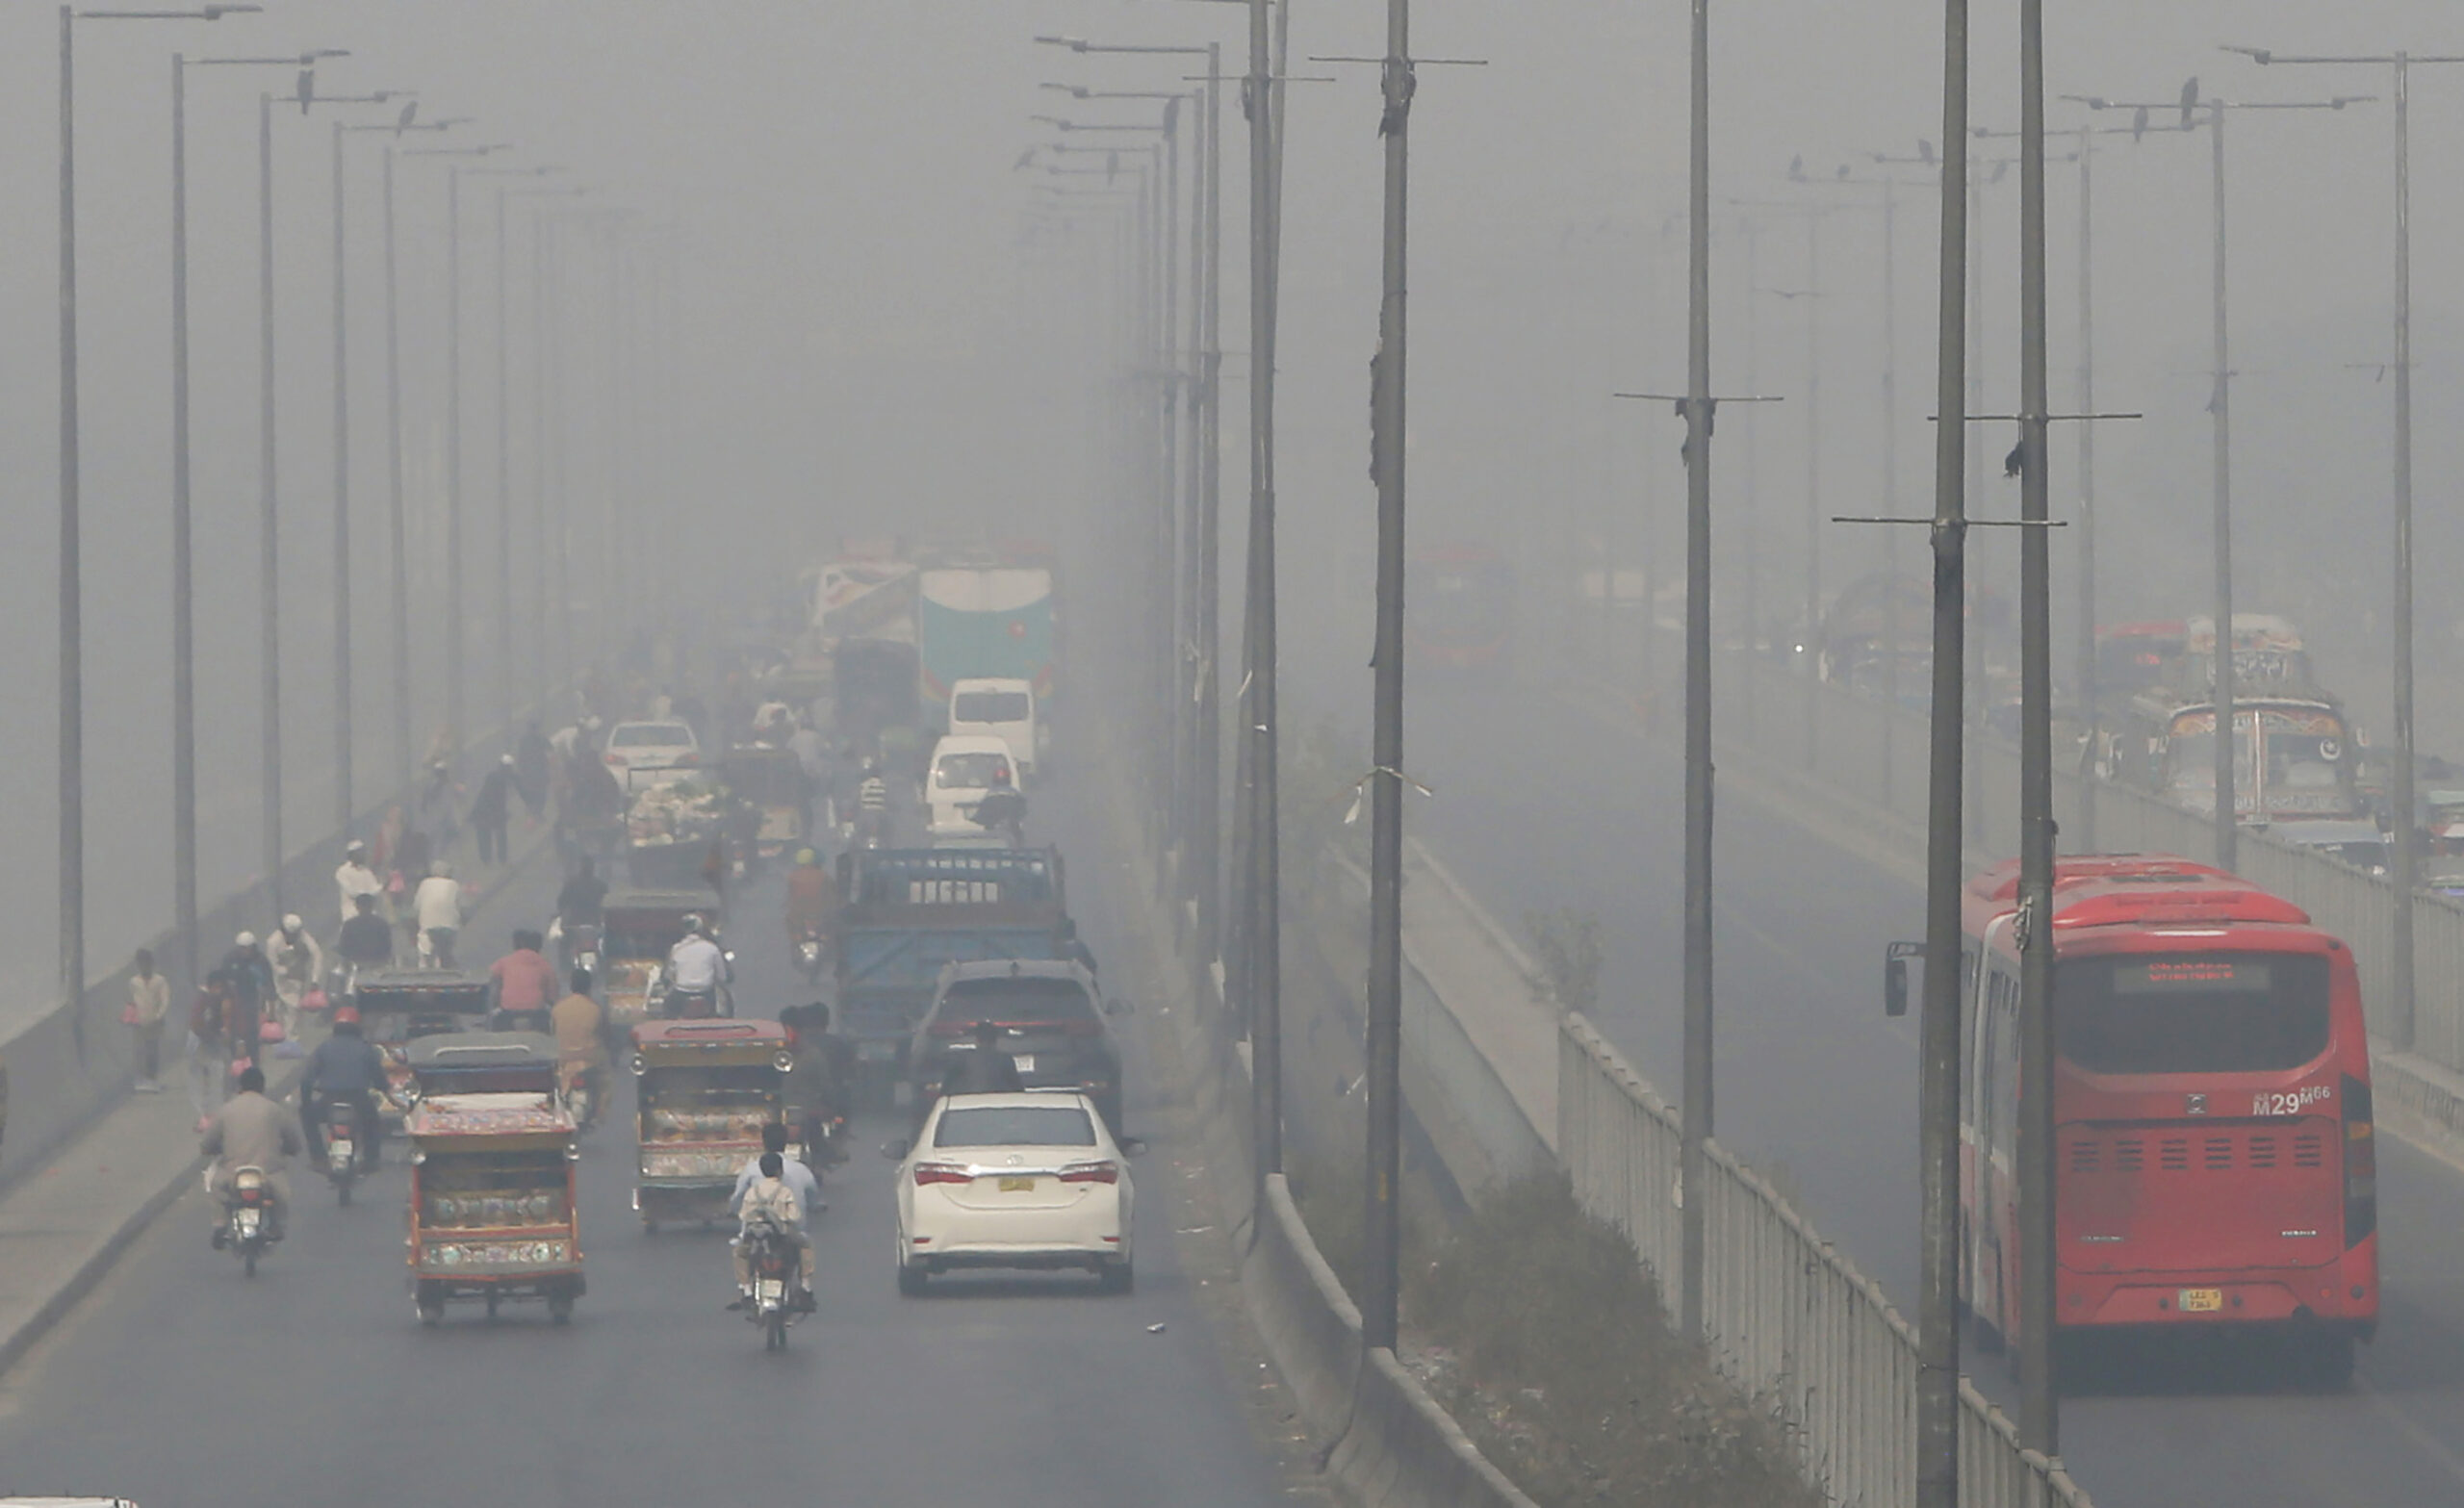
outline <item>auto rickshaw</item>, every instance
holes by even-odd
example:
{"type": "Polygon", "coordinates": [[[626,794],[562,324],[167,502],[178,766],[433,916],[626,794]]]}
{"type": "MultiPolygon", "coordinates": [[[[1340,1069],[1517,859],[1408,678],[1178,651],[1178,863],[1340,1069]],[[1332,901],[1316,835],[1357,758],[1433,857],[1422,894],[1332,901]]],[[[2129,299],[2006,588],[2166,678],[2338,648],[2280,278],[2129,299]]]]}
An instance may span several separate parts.
{"type": "Polygon", "coordinates": [[[796,1061],[787,1029],[773,1020],[648,1021],[632,1028],[629,1066],[637,1079],[638,1176],[633,1203],[647,1229],[655,1232],[662,1222],[699,1221],[706,1229],[725,1214],[742,1166],[760,1154],[762,1126],[784,1119],[785,1081],[796,1061]]]}
{"type": "Polygon", "coordinates": [[[586,1289],[576,1208],[577,1126],[556,1098],[556,1051],[552,1039],[534,1034],[452,1034],[420,1038],[408,1053],[421,1093],[405,1127],[414,1145],[407,1260],[417,1313],[424,1324],[440,1323],[449,1300],[479,1300],[492,1319],[502,1301],[545,1301],[552,1322],[564,1325],[586,1289]]]}
{"type": "Polygon", "coordinates": [[[748,861],[775,859],[810,841],[809,785],[801,759],[791,751],[775,745],[757,744],[731,748],[721,765],[724,779],[737,800],[751,809],[744,826],[749,830],[745,852],[740,856],[748,861]],[[757,814],[757,828],[750,819],[757,814]]]}
{"type": "Polygon", "coordinates": [[[476,1032],[484,1024],[492,1001],[492,979],[484,972],[443,970],[384,970],[359,973],[355,981],[351,999],[361,1012],[363,1035],[386,1056],[390,1093],[379,1102],[380,1129],[399,1129],[415,1089],[409,1049],[413,1042],[443,1035],[476,1032]]]}
{"type": "Polygon", "coordinates": [[[699,913],[716,925],[720,916],[720,897],[708,888],[650,890],[630,889],[612,890],[604,899],[602,948],[603,999],[608,1021],[619,1028],[643,1020],[650,1012],[650,1001],[660,982],[669,953],[686,933],[686,917],[699,913]]]}

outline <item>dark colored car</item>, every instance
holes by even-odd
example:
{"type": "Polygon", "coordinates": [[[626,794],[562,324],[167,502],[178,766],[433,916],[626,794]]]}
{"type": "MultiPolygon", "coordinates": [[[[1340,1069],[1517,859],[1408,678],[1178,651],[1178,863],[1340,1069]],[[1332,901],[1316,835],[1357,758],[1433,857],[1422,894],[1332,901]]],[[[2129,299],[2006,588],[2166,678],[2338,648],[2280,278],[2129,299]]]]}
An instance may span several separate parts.
{"type": "Polygon", "coordinates": [[[1001,1030],[999,1048],[1014,1058],[1024,1088],[1067,1088],[1088,1094],[1116,1137],[1121,1134],[1121,1069],[1106,1017],[1125,1013],[1125,1006],[1102,1001],[1092,973],[1068,959],[1009,959],[953,963],[943,968],[933,1003],[919,1025],[909,1058],[918,1118],[937,1099],[957,1055],[978,1052],[977,1028],[988,1021],[1001,1030]]]}

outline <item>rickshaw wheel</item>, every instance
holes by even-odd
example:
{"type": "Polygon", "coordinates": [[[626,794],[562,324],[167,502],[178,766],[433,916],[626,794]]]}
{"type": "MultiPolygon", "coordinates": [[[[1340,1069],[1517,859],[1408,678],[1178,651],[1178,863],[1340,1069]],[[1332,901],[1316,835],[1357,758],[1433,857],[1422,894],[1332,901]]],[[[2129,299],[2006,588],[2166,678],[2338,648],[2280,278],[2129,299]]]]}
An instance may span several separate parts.
{"type": "Polygon", "coordinates": [[[499,1307],[499,1294],[492,1290],[487,1293],[485,1301],[487,1317],[492,1321],[497,1318],[499,1307]]]}
{"type": "Polygon", "coordinates": [[[551,1293],[548,1299],[549,1314],[552,1324],[561,1326],[569,1323],[573,1314],[574,1300],[571,1292],[559,1290],[551,1293]]]}
{"type": "Polygon", "coordinates": [[[416,1299],[417,1312],[423,1325],[432,1327],[440,1325],[445,1314],[445,1305],[442,1296],[423,1291],[416,1299]]]}
{"type": "Polygon", "coordinates": [[[647,1218],[643,1221],[645,1233],[649,1235],[657,1235],[660,1229],[660,1222],[654,1218],[647,1218]]]}

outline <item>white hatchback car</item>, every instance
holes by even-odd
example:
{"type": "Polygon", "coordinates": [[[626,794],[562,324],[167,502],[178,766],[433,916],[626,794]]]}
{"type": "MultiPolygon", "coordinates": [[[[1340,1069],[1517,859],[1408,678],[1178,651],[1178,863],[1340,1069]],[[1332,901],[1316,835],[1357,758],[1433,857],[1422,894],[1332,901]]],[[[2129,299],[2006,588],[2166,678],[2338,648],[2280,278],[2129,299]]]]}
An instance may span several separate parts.
{"type": "Polygon", "coordinates": [[[1133,1189],[1126,1159],[1144,1146],[1135,1138],[1116,1144],[1089,1098],[1072,1092],[1032,1091],[945,1096],[930,1112],[913,1146],[893,1140],[883,1151],[898,1159],[898,1285],[902,1294],[920,1295],[933,1274],[962,1267],[1080,1268],[1094,1272],[1107,1292],[1129,1292],[1134,1283],[1132,1238],[1133,1189]]]}
{"type": "Polygon", "coordinates": [[[629,772],[689,767],[699,764],[698,740],[690,725],[679,720],[620,722],[610,729],[604,747],[604,762],[618,773],[620,782],[629,772]]]}

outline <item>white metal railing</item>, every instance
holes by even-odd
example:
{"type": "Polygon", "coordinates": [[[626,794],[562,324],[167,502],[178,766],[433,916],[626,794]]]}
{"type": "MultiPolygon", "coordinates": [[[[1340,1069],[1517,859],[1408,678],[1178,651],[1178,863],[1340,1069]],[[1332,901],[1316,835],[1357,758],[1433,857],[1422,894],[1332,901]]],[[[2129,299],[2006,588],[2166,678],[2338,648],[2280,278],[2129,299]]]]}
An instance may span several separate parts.
{"type": "MultiPolygon", "coordinates": [[[[1915,1500],[1915,1392],[1919,1369],[1915,1335],[1880,1291],[1765,1183],[1714,1143],[1708,1150],[1709,1187],[1684,1195],[1707,1200],[1705,1313],[1712,1360],[1723,1373],[1784,1417],[1810,1475],[1835,1503],[1861,1508],[1903,1508],[1915,1500]]],[[[1663,1289],[1674,1287],[1681,1238],[1679,1117],[1580,1016],[1569,1014],[1559,1030],[1558,1151],[1583,1207],[1625,1229],[1663,1289]]],[[[2089,1508],[2090,1497],[2056,1463],[2020,1447],[2010,1420],[1963,1378],[1959,1436],[1962,1508],[2089,1508]]]]}

